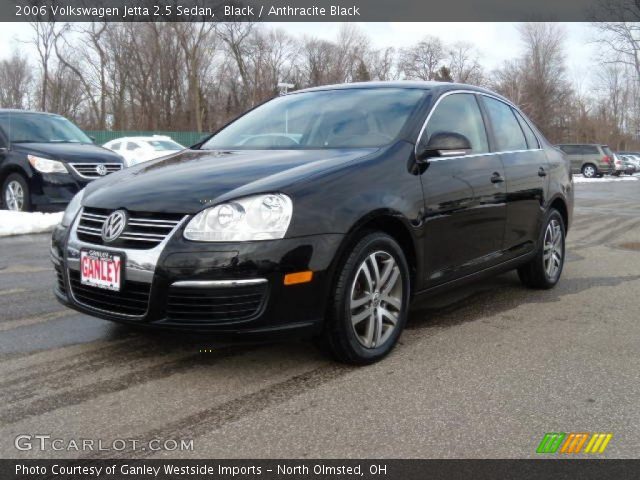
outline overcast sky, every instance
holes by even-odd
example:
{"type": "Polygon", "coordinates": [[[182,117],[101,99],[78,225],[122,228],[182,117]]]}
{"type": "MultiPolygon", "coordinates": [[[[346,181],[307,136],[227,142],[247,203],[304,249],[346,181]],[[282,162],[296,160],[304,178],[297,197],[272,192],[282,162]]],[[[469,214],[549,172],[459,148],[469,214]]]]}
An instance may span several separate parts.
{"type": "MultiPolygon", "coordinates": [[[[476,46],[482,56],[481,63],[486,69],[490,70],[501,64],[505,60],[512,59],[518,55],[522,46],[515,23],[362,23],[358,24],[370,37],[375,47],[404,47],[417,42],[425,35],[433,35],[439,37],[446,43],[453,43],[460,40],[469,42],[476,46]]],[[[594,70],[593,66],[596,59],[596,48],[591,42],[593,38],[593,30],[589,24],[577,23],[563,23],[566,33],[566,55],[570,78],[579,89],[588,88],[588,82],[594,70]]],[[[0,28],[0,58],[4,58],[11,53],[13,47],[23,48],[26,53],[33,57],[34,51],[28,46],[19,42],[30,37],[31,31],[28,24],[18,23],[1,23],[0,28]]],[[[339,23],[272,23],[267,25],[280,27],[295,35],[308,35],[328,39],[335,38],[339,23]]]]}

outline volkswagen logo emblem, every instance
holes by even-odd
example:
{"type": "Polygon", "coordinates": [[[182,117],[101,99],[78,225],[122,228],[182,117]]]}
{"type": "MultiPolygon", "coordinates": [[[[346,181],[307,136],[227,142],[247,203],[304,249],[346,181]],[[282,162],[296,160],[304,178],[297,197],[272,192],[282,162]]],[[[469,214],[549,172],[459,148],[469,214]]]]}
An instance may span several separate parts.
{"type": "Polygon", "coordinates": [[[96,167],[96,171],[98,175],[103,176],[105,176],[108,172],[107,173],[107,168],[102,164],[98,164],[96,167]]]}
{"type": "Polygon", "coordinates": [[[123,210],[117,210],[110,214],[104,222],[101,232],[101,236],[104,242],[108,243],[116,240],[121,235],[127,224],[127,213],[123,210]]]}

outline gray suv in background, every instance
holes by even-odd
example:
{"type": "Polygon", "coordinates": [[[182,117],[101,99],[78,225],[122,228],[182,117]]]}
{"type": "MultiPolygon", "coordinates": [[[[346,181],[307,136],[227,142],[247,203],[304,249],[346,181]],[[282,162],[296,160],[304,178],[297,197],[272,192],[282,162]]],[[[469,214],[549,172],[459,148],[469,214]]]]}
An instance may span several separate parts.
{"type": "Polygon", "coordinates": [[[556,146],[566,154],[570,161],[571,167],[573,173],[582,173],[584,177],[591,178],[604,175],[606,173],[611,173],[615,172],[614,155],[607,145],[595,144],[562,144],[556,146]]]}

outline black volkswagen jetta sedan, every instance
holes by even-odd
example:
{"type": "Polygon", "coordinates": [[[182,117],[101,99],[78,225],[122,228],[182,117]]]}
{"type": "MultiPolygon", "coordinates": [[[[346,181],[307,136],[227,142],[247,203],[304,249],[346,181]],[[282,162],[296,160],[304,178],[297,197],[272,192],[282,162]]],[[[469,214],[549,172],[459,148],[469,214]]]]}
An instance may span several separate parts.
{"type": "Polygon", "coordinates": [[[307,89],[274,99],[243,115],[201,144],[185,152],[130,168],[90,184],[74,198],[53,236],[52,257],[59,277],[54,291],[60,301],[79,311],[117,322],[211,333],[223,338],[263,338],[269,335],[313,335],[340,360],[360,364],[376,361],[393,349],[404,327],[411,298],[489,274],[517,268],[523,283],[534,288],[551,288],[559,281],[565,256],[565,235],[572,217],[573,185],[568,162],[512,103],[489,91],[472,86],[444,83],[398,82],[354,84],[307,89]]]}
{"type": "Polygon", "coordinates": [[[93,144],[90,138],[71,122],[60,115],[19,110],[0,110],[0,187],[2,191],[0,202],[7,210],[28,211],[34,209],[51,211],[63,210],[77,192],[93,180],[123,169],[123,159],[116,153],[93,144]]]}

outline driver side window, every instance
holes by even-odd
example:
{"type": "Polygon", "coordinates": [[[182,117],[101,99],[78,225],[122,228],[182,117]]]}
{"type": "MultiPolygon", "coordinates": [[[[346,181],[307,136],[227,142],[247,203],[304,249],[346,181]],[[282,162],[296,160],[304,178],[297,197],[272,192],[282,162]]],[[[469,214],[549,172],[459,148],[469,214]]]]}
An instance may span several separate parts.
{"type": "Polygon", "coordinates": [[[437,133],[448,132],[464,135],[470,141],[472,154],[487,153],[489,150],[487,136],[483,119],[475,95],[464,93],[459,93],[446,96],[439,102],[429,120],[421,140],[422,145],[427,145],[431,136],[437,133]]]}

